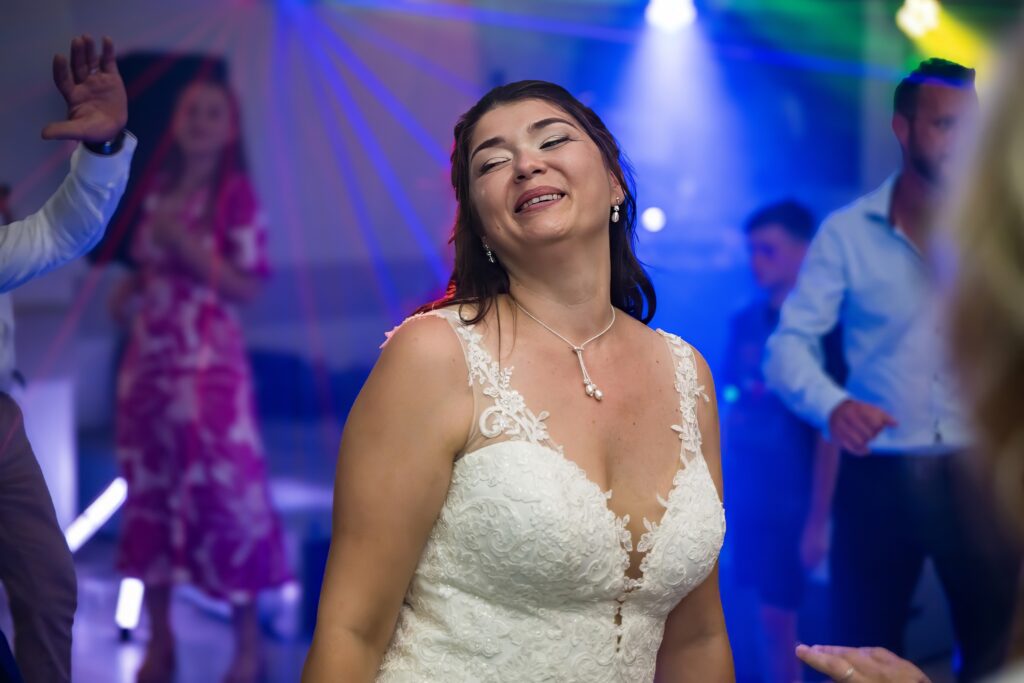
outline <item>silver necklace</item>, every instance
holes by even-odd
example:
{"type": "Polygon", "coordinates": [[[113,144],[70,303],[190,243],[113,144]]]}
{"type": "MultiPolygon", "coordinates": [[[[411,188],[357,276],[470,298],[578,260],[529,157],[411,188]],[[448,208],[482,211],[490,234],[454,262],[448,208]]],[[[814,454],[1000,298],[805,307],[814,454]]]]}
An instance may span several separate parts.
{"type": "Polygon", "coordinates": [[[610,322],[602,331],[583,342],[577,345],[553,329],[523,307],[513,297],[512,302],[525,314],[547,330],[569,345],[572,351],[576,356],[582,372],[584,389],[587,396],[599,401],[603,399],[604,394],[591,379],[584,362],[583,353],[585,346],[599,338],[609,331],[615,322],[616,315],[614,306],[611,306],[612,317],[610,322]]]}

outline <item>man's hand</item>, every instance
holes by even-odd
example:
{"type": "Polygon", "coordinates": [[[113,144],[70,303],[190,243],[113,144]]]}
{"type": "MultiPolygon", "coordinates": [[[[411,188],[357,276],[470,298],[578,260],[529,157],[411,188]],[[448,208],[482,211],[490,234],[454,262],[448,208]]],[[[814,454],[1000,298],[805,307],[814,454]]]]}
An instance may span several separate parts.
{"type": "Polygon", "coordinates": [[[884,427],[896,427],[897,421],[884,411],[867,403],[847,398],[832,411],[828,421],[831,440],[844,450],[859,455],[865,455],[869,452],[868,445],[884,427]]]}
{"type": "Polygon", "coordinates": [[[43,139],[66,139],[92,143],[101,143],[114,139],[127,123],[127,96],[123,82],[116,66],[113,42],[108,38],[103,38],[102,53],[97,57],[93,40],[88,35],[72,39],[70,50],[70,61],[61,55],[55,55],[53,62],[53,76],[55,84],[68,104],[68,120],[50,123],[42,130],[43,139]]]}
{"type": "Polygon", "coordinates": [[[806,645],[799,645],[796,650],[797,657],[811,667],[840,683],[930,683],[928,677],[914,665],[883,648],[855,648],[817,645],[810,647],[806,645]]]}

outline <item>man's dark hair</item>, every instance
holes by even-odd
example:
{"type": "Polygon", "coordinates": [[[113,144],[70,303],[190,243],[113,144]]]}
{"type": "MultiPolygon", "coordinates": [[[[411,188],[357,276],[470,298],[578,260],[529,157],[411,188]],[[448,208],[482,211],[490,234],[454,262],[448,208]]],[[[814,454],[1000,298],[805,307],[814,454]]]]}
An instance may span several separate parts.
{"type": "Polygon", "coordinates": [[[900,81],[894,92],[894,112],[909,118],[915,114],[918,92],[921,85],[928,83],[934,83],[956,88],[970,88],[974,86],[975,80],[975,70],[945,59],[932,58],[921,62],[917,68],[900,81]]]}
{"type": "Polygon", "coordinates": [[[744,226],[744,232],[748,235],[761,228],[771,225],[778,225],[794,238],[802,241],[809,242],[816,231],[816,221],[811,211],[803,204],[795,200],[787,199],[763,207],[754,212],[747,220],[744,226]]]}
{"type": "Polygon", "coordinates": [[[11,187],[5,183],[0,183],[0,198],[5,198],[9,196],[11,191],[11,187]]]}

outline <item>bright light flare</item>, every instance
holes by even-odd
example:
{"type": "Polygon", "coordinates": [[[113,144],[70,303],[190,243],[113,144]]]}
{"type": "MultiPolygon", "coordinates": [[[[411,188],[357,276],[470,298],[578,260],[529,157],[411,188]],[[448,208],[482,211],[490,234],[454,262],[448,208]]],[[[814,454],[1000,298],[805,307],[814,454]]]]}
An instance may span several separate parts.
{"type": "Polygon", "coordinates": [[[906,0],[896,14],[896,23],[902,31],[912,38],[919,38],[939,27],[940,19],[940,6],[938,0],[906,0]]]}
{"type": "Polygon", "coordinates": [[[947,59],[975,69],[977,73],[976,84],[978,91],[982,94],[988,85],[993,59],[993,51],[985,39],[974,29],[934,0],[907,0],[897,16],[897,22],[915,45],[919,53],[925,56],[947,59]]]}
{"type": "Polygon", "coordinates": [[[692,0],[649,0],[645,13],[645,18],[648,24],[662,31],[672,33],[694,23],[697,18],[697,10],[692,0]]]}
{"type": "Polygon", "coordinates": [[[666,226],[666,216],[663,210],[657,207],[649,207],[642,212],[641,217],[641,224],[644,229],[653,233],[659,232],[666,226]]]}
{"type": "Polygon", "coordinates": [[[64,533],[70,550],[74,553],[96,533],[124,503],[127,493],[127,485],[125,479],[118,477],[67,527],[64,533]]]}
{"type": "Polygon", "coordinates": [[[131,631],[138,626],[140,618],[144,594],[144,584],[138,578],[123,578],[120,584],[115,616],[115,621],[120,628],[131,631]]]}

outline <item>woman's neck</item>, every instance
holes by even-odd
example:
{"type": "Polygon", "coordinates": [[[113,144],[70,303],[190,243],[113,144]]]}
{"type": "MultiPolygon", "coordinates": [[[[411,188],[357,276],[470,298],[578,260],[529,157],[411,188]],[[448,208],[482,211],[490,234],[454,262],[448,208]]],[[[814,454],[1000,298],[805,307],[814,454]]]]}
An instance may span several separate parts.
{"type": "Polygon", "coordinates": [[[610,284],[611,269],[606,238],[602,249],[595,254],[590,250],[575,249],[571,252],[556,256],[558,250],[554,249],[543,257],[533,259],[527,268],[513,268],[510,272],[510,296],[525,309],[564,336],[578,343],[604,328],[610,320],[611,297],[610,284]]]}
{"type": "Polygon", "coordinates": [[[194,190],[199,187],[210,184],[216,171],[220,155],[205,155],[200,156],[186,157],[179,187],[187,191],[194,190]]]}

